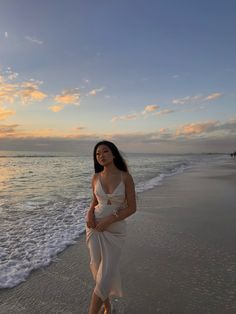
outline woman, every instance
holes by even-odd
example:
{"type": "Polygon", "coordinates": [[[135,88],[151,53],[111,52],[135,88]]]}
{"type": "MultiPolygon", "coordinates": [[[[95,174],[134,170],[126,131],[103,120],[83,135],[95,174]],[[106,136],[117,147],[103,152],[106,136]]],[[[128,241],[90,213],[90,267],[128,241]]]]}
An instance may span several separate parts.
{"type": "Polygon", "coordinates": [[[93,152],[95,173],[92,179],[93,196],[93,200],[87,213],[86,239],[90,254],[90,266],[96,285],[92,297],[89,310],[89,314],[97,314],[102,306],[104,306],[104,313],[111,314],[111,306],[109,296],[122,296],[122,292],[118,266],[120,256],[126,233],[126,224],[124,219],[133,214],[136,210],[136,204],[134,184],[132,177],[129,173],[125,162],[116,146],[112,142],[106,141],[100,141],[94,148],[93,152]]]}

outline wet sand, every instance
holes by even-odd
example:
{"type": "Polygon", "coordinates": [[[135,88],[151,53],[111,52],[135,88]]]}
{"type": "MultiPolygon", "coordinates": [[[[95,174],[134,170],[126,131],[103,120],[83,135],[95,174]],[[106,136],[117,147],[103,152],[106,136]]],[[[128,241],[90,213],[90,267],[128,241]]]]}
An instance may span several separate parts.
{"type": "MultiPolygon", "coordinates": [[[[138,212],[128,219],[128,235],[121,262],[121,271],[123,282],[124,298],[118,300],[113,298],[114,313],[133,314],[150,314],[154,313],[167,314],[231,314],[236,313],[236,248],[235,244],[236,234],[236,160],[229,160],[224,163],[196,166],[182,174],[167,178],[162,185],[138,195],[138,212]]],[[[71,314],[86,314],[94,285],[89,269],[89,258],[83,235],[75,245],[71,246],[58,256],[57,260],[48,267],[34,271],[25,282],[12,289],[4,289],[0,291],[0,314],[54,314],[58,313],[71,314]]]]}

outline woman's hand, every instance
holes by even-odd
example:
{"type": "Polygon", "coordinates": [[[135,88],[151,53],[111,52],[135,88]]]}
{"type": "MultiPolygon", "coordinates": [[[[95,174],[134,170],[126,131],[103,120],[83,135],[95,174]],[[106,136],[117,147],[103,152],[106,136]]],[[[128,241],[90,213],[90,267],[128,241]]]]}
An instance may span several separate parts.
{"type": "Polygon", "coordinates": [[[112,222],[110,216],[100,219],[96,222],[96,226],[95,229],[100,232],[102,232],[108,228],[108,227],[112,222]]]}
{"type": "Polygon", "coordinates": [[[94,212],[93,210],[89,210],[87,214],[86,223],[88,228],[94,228],[96,227],[96,223],[95,219],[94,212]]]}

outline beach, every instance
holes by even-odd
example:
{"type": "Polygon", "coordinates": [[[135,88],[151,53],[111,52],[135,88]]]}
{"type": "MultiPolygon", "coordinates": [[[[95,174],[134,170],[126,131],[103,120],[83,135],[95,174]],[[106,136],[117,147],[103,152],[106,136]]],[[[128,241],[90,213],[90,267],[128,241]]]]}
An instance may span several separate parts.
{"type": "MultiPolygon", "coordinates": [[[[166,178],[161,185],[154,188],[138,194],[138,209],[136,214],[128,219],[128,234],[121,260],[121,272],[123,284],[124,298],[120,299],[113,299],[113,305],[116,313],[139,314],[157,313],[166,314],[183,314],[199,313],[230,314],[236,313],[236,254],[235,249],[236,229],[235,225],[236,219],[235,205],[236,201],[236,160],[230,160],[205,164],[198,164],[182,173],[166,178]]],[[[79,237],[77,242],[58,255],[57,259],[47,267],[33,271],[27,280],[21,284],[11,289],[1,289],[0,294],[0,314],[7,314],[40,314],[54,314],[58,313],[71,314],[86,314],[94,285],[89,268],[89,258],[84,235],[79,237]]]]}

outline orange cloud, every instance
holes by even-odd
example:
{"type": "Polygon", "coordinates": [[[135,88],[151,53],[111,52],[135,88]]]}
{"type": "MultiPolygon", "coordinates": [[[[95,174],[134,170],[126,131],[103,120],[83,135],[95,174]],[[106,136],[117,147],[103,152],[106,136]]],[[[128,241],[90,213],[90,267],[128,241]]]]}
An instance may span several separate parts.
{"type": "Polygon", "coordinates": [[[160,106],[153,104],[154,105],[149,105],[145,106],[143,113],[144,114],[155,111],[156,110],[160,108],[160,106]]]}
{"type": "Polygon", "coordinates": [[[75,89],[71,89],[65,90],[59,95],[57,95],[54,99],[57,103],[64,104],[70,104],[79,105],[80,99],[80,94],[78,89],[76,87],[75,89]]]}
{"type": "Polygon", "coordinates": [[[192,135],[201,134],[211,129],[215,129],[215,127],[220,123],[217,121],[207,121],[209,122],[198,123],[194,123],[186,124],[177,129],[175,133],[176,136],[185,135],[192,135]]]}
{"type": "MultiPolygon", "coordinates": [[[[55,96],[54,99],[59,105],[56,105],[48,108],[54,112],[58,112],[64,109],[65,105],[80,105],[80,102],[81,94],[78,88],[73,88],[75,89],[69,89],[65,90],[60,94],[55,96]]],[[[91,90],[87,96],[89,95],[94,96],[99,92],[100,92],[104,89],[102,88],[98,89],[95,89],[91,90]]]]}
{"type": "Polygon", "coordinates": [[[15,114],[16,112],[12,110],[10,110],[3,108],[0,107],[0,120],[4,120],[8,118],[10,116],[15,114]]]}
{"type": "Polygon", "coordinates": [[[20,97],[23,104],[28,104],[29,102],[36,101],[42,101],[45,97],[46,99],[47,95],[39,90],[39,83],[33,82],[24,82],[20,85],[20,89],[18,92],[18,96],[20,97]]]}
{"type": "MultiPolygon", "coordinates": [[[[39,90],[39,86],[41,82],[34,81],[29,81],[18,83],[7,82],[5,77],[1,75],[0,86],[0,104],[11,103],[19,99],[20,100],[22,104],[27,104],[31,102],[38,101],[42,101],[45,97],[46,99],[47,95],[39,90]]],[[[9,73],[7,79],[12,80],[17,77],[17,73],[9,73]]]]}
{"type": "Polygon", "coordinates": [[[11,137],[16,137],[16,129],[18,126],[17,124],[14,124],[10,125],[0,125],[0,138],[11,137]]]}
{"type": "Polygon", "coordinates": [[[65,105],[53,105],[55,106],[50,106],[49,109],[54,112],[58,112],[62,110],[63,110],[64,106],[65,105]]]}
{"type": "Polygon", "coordinates": [[[18,95],[17,84],[9,84],[2,81],[0,87],[0,104],[11,103],[13,103],[15,99],[18,95]]]}
{"type": "Polygon", "coordinates": [[[54,97],[54,99],[58,104],[59,105],[54,105],[49,107],[50,110],[54,112],[58,112],[64,109],[65,105],[74,105],[78,106],[80,103],[80,96],[81,96],[79,91],[78,88],[74,88],[76,89],[71,89],[65,90],[60,94],[54,97]]]}
{"type": "Polygon", "coordinates": [[[60,131],[51,129],[45,129],[29,131],[25,131],[22,126],[16,125],[0,125],[0,146],[3,142],[6,148],[8,144],[18,146],[22,143],[33,149],[37,146],[47,147],[53,151],[54,147],[64,148],[68,151],[67,143],[71,143],[71,147],[75,147],[74,143],[88,144],[91,151],[91,143],[106,138],[121,144],[123,148],[126,147],[127,151],[136,147],[139,152],[141,145],[147,145],[148,150],[155,146],[159,153],[161,148],[169,152],[183,152],[183,147],[178,145],[183,145],[187,144],[185,152],[202,151],[202,148],[207,147],[207,151],[210,151],[208,144],[218,141],[219,145],[215,149],[216,152],[223,144],[221,151],[226,151],[225,143],[230,143],[230,152],[235,141],[236,129],[236,117],[224,122],[214,121],[210,121],[195,123],[191,123],[180,126],[177,130],[173,129],[164,128],[151,132],[143,132],[139,131],[133,132],[105,133],[79,132],[74,129],[60,131]]]}
{"type": "Polygon", "coordinates": [[[19,139],[36,138],[61,138],[65,137],[63,132],[59,132],[50,128],[38,130],[25,131],[24,129],[20,128],[19,129],[20,125],[16,124],[11,124],[13,125],[0,125],[0,138],[6,138],[4,137],[11,138],[19,139]]]}
{"type": "Polygon", "coordinates": [[[157,110],[157,109],[161,107],[157,105],[148,105],[145,107],[145,111],[150,112],[157,110]]]}

